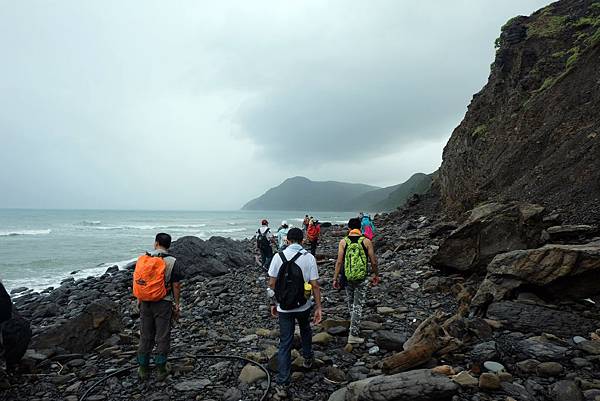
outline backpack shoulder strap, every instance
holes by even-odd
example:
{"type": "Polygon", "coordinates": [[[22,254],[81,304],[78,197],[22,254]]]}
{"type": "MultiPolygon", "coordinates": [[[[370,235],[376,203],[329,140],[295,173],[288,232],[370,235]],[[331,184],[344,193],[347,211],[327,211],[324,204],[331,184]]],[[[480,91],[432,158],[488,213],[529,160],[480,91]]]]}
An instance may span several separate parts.
{"type": "Polygon", "coordinates": [[[278,253],[281,259],[283,264],[284,264],[288,261],[287,260],[285,256],[283,251],[282,251],[278,253]]]}
{"type": "Polygon", "coordinates": [[[302,251],[300,251],[289,261],[292,263],[296,262],[298,258],[304,254],[306,253],[302,251]]]}

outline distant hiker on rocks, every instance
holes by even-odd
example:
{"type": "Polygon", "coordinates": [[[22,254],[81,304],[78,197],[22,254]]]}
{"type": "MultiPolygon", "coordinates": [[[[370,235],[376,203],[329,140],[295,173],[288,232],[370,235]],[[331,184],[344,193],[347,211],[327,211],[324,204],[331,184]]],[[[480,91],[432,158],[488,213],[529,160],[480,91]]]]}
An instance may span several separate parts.
{"type": "Polygon", "coordinates": [[[278,231],[277,236],[278,250],[281,251],[285,249],[287,245],[287,235],[290,229],[288,224],[285,220],[281,222],[281,227],[278,231]]]}
{"type": "Polygon", "coordinates": [[[150,356],[156,342],[157,352],[154,361],[158,369],[158,381],[164,381],[171,371],[167,363],[167,359],[170,347],[170,339],[172,319],[178,320],[180,309],[180,282],[182,278],[180,269],[174,257],[168,254],[171,243],[171,235],[164,233],[158,233],[155,238],[154,251],[139,257],[134,271],[133,284],[133,294],[138,299],[140,312],[140,339],[137,358],[139,364],[138,375],[141,380],[147,380],[149,372],[150,356]]]}
{"type": "Polygon", "coordinates": [[[370,240],[372,240],[374,236],[376,231],[375,226],[371,218],[368,214],[362,214],[361,212],[362,217],[361,218],[361,231],[363,235],[364,236],[370,240]]]}
{"type": "Polygon", "coordinates": [[[320,234],[321,229],[318,220],[311,219],[307,231],[307,239],[310,246],[310,253],[314,256],[316,253],[316,249],[318,245],[320,234]]]}
{"type": "Polygon", "coordinates": [[[350,331],[348,339],[348,344],[361,344],[365,340],[359,336],[360,325],[362,314],[362,309],[365,302],[369,283],[368,277],[369,273],[368,260],[371,264],[371,283],[376,286],[380,280],[378,273],[377,260],[374,251],[372,242],[363,236],[361,230],[361,221],[357,218],[353,218],[348,221],[349,234],[343,239],[339,243],[338,253],[333,280],[333,288],[338,289],[345,287],[349,312],[351,320],[350,331]]]}
{"type": "Polygon", "coordinates": [[[312,291],[315,305],[313,322],[318,325],[322,318],[318,270],[315,257],[302,248],[303,232],[298,228],[291,228],[287,235],[289,245],[285,250],[275,255],[268,271],[270,288],[274,289],[276,304],[271,306],[271,315],[279,317],[280,339],[278,354],[278,362],[277,391],[279,395],[286,396],[291,376],[291,349],[294,338],[295,322],[298,321],[300,331],[304,361],[303,366],[307,369],[311,368],[314,360],[314,354],[312,348],[312,331],[310,325],[310,317],[313,304],[311,297],[312,291]]]}
{"type": "Polygon", "coordinates": [[[303,233],[306,234],[306,232],[307,232],[310,220],[308,213],[307,215],[305,215],[303,222],[303,233]]]}
{"type": "Polygon", "coordinates": [[[256,241],[257,247],[261,254],[261,263],[262,267],[266,270],[270,265],[273,254],[272,244],[274,240],[274,237],[270,230],[268,221],[264,218],[261,223],[261,227],[257,230],[256,237],[256,241]]]}

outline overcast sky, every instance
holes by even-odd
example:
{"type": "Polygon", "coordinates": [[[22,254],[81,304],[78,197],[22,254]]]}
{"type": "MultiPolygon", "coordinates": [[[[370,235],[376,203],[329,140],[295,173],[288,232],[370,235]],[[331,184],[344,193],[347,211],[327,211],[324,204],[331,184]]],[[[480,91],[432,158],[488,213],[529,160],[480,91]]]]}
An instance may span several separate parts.
{"type": "Polygon", "coordinates": [[[538,0],[498,0],[248,1],[162,1],[0,0],[0,155],[4,169],[0,177],[0,207],[170,209],[234,209],[291,176],[302,175],[315,180],[336,180],[384,186],[400,183],[416,172],[432,172],[440,165],[443,146],[464,115],[470,99],[486,83],[494,53],[493,43],[505,21],[518,14],[527,15],[550,2],[538,0]]]}

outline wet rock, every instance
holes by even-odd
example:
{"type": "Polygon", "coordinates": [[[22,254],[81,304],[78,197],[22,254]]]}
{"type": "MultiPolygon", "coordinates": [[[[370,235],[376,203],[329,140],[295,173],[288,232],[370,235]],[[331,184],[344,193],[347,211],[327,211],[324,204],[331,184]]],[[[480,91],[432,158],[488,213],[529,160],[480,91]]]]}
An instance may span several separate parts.
{"type": "Polygon", "coordinates": [[[266,373],[261,369],[251,364],[247,364],[240,373],[239,378],[240,382],[247,384],[251,384],[258,381],[267,378],[266,373]]]}
{"type": "Polygon", "coordinates": [[[542,233],[544,226],[542,220],[543,206],[528,204],[510,204],[488,203],[472,210],[468,219],[445,240],[431,260],[432,265],[439,268],[449,268],[461,271],[474,271],[482,268],[486,265],[497,255],[511,250],[533,248],[540,246],[543,242],[542,233]]]}
{"type": "Polygon", "coordinates": [[[541,339],[538,337],[532,337],[518,342],[517,346],[522,354],[542,361],[551,361],[563,358],[566,356],[567,348],[541,339]]]}
{"type": "Polygon", "coordinates": [[[349,329],[346,327],[340,326],[337,326],[327,329],[327,333],[328,333],[334,336],[341,336],[347,334],[349,329]]]}
{"type": "Polygon", "coordinates": [[[516,365],[518,370],[523,373],[527,374],[531,373],[535,373],[537,370],[537,368],[541,362],[537,360],[533,359],[529,359],[518,362],[516,365]]]}
{"type": "Polygon", "coordinates": [[[592,355],[600,355],[600,341],[592,341],[587,340],[580,342],[577,344],[577,348],[584,351],[585,352],[592,355]]]}
{"type": "Polygon", "coordinates": [[[29,322],[25,319],[15,310],[13,310],[10,319],[3,322],[2,325],[2,342],[0,346],[0,356],[4,352],[3,357],[9,368],[16,366],[26,352],[30,342],[32,331],[29,322]]]}
{"type": "Polygon", "coordinates": [[[479,362],[481,362],[495,359],[498,355],[498,350],[497,345],[495,341],[489,341],[477,344],[476,344],[470,352],[469,355],[472,360],[479,362]]]}
{"type": "Polygon", "coordinates": [[[491,361],[485,361],[483,365],[485,369],[491,372],[495,373],[499,373],[505,370],[505,367],[501,364],[497,362],[491,361]]]}
{"type": "Polygon", "coordinates": [[[174,389],[178,391],[199,391],[203,389],[207,386],[211,384],[211,381],[207,379],[201,379],[197,380],[188,380],[177,383],[174,385],[174,389]]]}
{"type": "Polygon", "coordinates": [[[93,349],[122,328],[121,316],[117,304],[108,300],[99,300],[91,303],[85,307],[81,313],[70,319],[52,326],[37,334],[32,341],[32,347],[36,349],[49,349],[61,347],[72,352],[79,352],[84,353],[93,349]]]}
{"type": "Polygon", "coordinates": [[[321,344],[325,345],[332,341],[334,337],[331,335],[325,332],[321,332],[314,335],[312,339],[312,343],[315,344],[321,344]]]}
{"type": "Polygon", "coordinates": [[[564,381],[559,381],[552,386],[550,390],[550,394],[553,400],[554,401],[583,401],[583,395],[581,391],[578,387],[575,382],[566,380],[562,380],[564,381]]]}
{"type": "Polygon", "coordinates": [[[501,384],[500,378],[494,373],[482,373],[479,378],[478,384],[480,389],[487,390],[497,390],[500,388],[501,384]]]}
{"type": "Polygon", "coordinates": [[[374,330],[372,331],[381,330],[383,326],[383,325],[384,324],[376,322],[368,321],[362,321],[360,325],[360,328],[363,330],[374,330]]]}
{"type": "Polygon", "coordinates": [[[403,346],[406,341],[408,337],[405,333],[395,333],[390,331],[384,330],[376,332],[376,342],[379,347],[386,350],[393,351],[403,351],[403,346]]]}
{"type": "Polygon", "coordinates": [[[347,386],[346,401],[368,401],[373,400],[382,401],[406,399],[413,401],[429,401],[435,399],[450,399],[458,390],[459,386],[447,377],[443,375],[434,374],[429,369],[423,369],[419,370],[414,370],[389,376],[377,376],[360,381],[351,383],[347,386]]]}
{"type": "Polygon", "coordinates": [[[577,240],[581,240],[587,238],[591,238],[600,234],[599,228],[594,226],[588,225],[562,225],[560,226],[553,226],[546,229],[550,237],[551,241],[556,242],[560,242],[577,240]]]}
{"type": "Polygon", "coordinates": [[[456,383],[460,384],[461,387],[474,387],[478,385],[479,381],[468,372],[464,370],[463,371],[456,375],[452,377],[452,380],[456,383]]]}
{"type": "Polygon", "coordinates": [[[244,248],[240,246],[239,242],[226,238],[218,237],[212,237],[206,241],[196,237],[190,236],[185,236],[175,241],[170,249],[170,253],[176,257],[183,271],[184,276],[191,277],[195,275],[218,276],[226,274],[230,268],[245,267],[253,264],[254,262],[250,254],[246,253],[244,248]]]}
{"type": "Polygon", "coordinates": [[[595,284],[600,278],[600,242],[594,242],[583,245],[548,245],[536,249],[518,250],[498,255],[490,263],[487,267],[487,274],[472,302],[472,307],[480,307],[494,301],[499,301],[504,299],[518,288],[524,285],[543,288],[544,292],[556,298],[571,298],[580,299],[600,293],[599,289],[595,284]]]}
{"type": "Polygon", "coordinates": [[[542,362],[537,366],[537,370],[538,374],[542,376],[553,377],[561,375],[564,369],[560,363],[554,362],[542,362]]]}
{"type": "Polygon", "coordinates": [[[541,306],[520,303],[508,301],[504,301],[491,304],[487,311],[487,316],[492,319],[502,321],[506,327],[519,331],[540,334],[544,332],[564,337],[569,337],[586,333],[593,331],[600,326],[600,321],[594,319],[582,317],[574,313],[562,311],[541,306]]]}
{"type": "Polygon", "coordinates": [[[241,391],[237,388],[229,388],[223,395],[223,401],[238,401],[242,399],[243,395],[241,391]]]}
{"type": "Polygon", "coordinates": [[[325,368],[324,374],[327,379],[334,383],[342,383],[346,381],[346,376],[345,372],[338,368],[331,366],[325,368]]]}

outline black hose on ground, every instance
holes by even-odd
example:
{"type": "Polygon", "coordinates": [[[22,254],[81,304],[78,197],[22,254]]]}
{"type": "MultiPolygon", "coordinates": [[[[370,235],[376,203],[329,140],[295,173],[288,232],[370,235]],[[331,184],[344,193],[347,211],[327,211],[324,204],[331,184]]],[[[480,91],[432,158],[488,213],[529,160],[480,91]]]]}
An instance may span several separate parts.
{"type": "MultiPolygon", "coordinates": [[[[199,355],[193,356],[173,357],[168,360],[173,361],[184,359],[192,359],[196,360],[205,358],[220,359],[227,359],[243,361],[255,365],[265,372],[267,377],[267,387],[259,401],[265,401],[271,386],[271,376],[269,372],[262,364],[247,358],[234,355],[203,354],[199,355]]],[[[85,401],[89,395],[93,392],[93,390],[110,378],[118,375],[124,372],[137,368],[137,364],[114,371],[92,385],[83,395],[78,401],[85,401]]]]}

